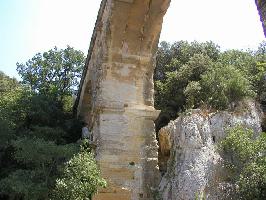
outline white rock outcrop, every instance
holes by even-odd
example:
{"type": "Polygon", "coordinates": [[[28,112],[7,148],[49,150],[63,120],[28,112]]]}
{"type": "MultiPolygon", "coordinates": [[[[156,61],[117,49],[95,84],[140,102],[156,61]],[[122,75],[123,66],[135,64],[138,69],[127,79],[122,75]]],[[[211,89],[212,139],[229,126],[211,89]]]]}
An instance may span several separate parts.
{"type": "Polygon", "coordinates": [[[160,185],[160,192],[163,200],[193,200],[202,195],[203,195],[208,199],[221,199],[227,194],[220,194],[227,192],[222,189],[226,187],[226,172],[222,165],[222,157],[218,152],[216,146],[217,143],[226,136],[226,129],[239,124],[252,129],[258,134],[261,130],[261,111],[257,107],[255,102],[249,102],[242,106],[242,112],[227,112],[205,113],[200,110],[192,110],[191,113],[178,117],[175,121],[171,121],[168,125],[160,130],[159,134],[160,148],[162,155],[170,151],[170,155],[167,164],[167,170],[162,179],[160,185]]]}

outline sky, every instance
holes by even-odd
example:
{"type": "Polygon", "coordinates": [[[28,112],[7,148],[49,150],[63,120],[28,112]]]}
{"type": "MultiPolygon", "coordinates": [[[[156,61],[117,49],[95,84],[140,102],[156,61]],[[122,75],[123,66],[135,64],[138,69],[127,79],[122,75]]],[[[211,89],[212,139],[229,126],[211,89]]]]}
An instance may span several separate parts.
{"type": "MultiPolygon", "coordinates": [[[[47,51],[55,46],[60,48],[64,48],[68,45],[80,50],[87,54],[91,37],[96,19],[101,0],[0,0],[0,70],[10,76],[19,77],[16,71],[16,62],[24,63],[31,58],[37,53],[47,51]]],[[[164,19],[163,27],[160,40],[172,42],[182,40],[195,41],[209,41],[211,40],[220,45],[222,50],[231,49],[239,49],[256,48],[264,38],[262,27],[254,0],[173,0],[164,19]]]]}

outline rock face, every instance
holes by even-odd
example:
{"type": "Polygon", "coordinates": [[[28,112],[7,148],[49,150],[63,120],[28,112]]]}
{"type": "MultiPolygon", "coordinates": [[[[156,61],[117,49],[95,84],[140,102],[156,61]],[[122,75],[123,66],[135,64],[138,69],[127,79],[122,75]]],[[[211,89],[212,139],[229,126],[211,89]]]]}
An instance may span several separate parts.
{"type": "Polygon", "coordinates": [[[223,199],[226,195],[226,191],[222,190],[226,187],[226,173],[225,168],[222,167],[222,157],[218,152],[216,146],[217,143],[226,136],[226,129],[234,126],[240,124],[252,129],[258,134],[261,130],[261,113],[253,101],[246,104],[246,110],[239,113],[220,112],[214,113],[205,113],[200,110],[194,110],[185,116],[182,116],[171,122],[165,127],[161,129],[159,133],[161,154],[166,156],[164,162],[168,157],[167,170],[162,179],[160,185],[160,191],[163,200],[193,200],[198,196],[203,195],[209,199],[223,199]]]}
{"type": "Polygon", "coordinates": [[[124,200],[153,199],[153,191],[159,184],[160,176],[158,165],[158,146],[154,129],[154,121],[160,112],[153,108],[153,75],[155,56],[159,39],[163,18],[171,0],[103,0],[101,6],[94,32],[86,64],[81,83],[82,86],[79,92],[76,106],[77,114],[90,124],[97,147],[96,152],[96,159],[99,165],[102,175],[108,181],[108,187],[97,194],[93,199],[108,200],[124,200]]]}

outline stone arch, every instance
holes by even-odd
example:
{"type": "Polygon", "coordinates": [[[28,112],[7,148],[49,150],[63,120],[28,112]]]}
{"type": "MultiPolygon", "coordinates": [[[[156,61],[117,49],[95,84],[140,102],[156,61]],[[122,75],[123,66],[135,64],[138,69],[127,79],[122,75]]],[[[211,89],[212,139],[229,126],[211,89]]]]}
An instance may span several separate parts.
{"type": "Polygon", "coordinates": [[[160,176],[158,168],[158,147],[154,129],[154,121],[160,112],[153,108],[153,73],[155,57],[163,20],[165,14],[170,3],[170,0],[102,0],[97,20],[93,34],[87,59],[81,81],[81,85],[75,106],[78,115],[83,116],[90,116],[92,119],[94,138],[97,145],[96,154],[96,158],[99,164],[103,177],[107,179],[108,183],[107,189],[102,190],[93,198],[101,200],[127,200],[131,199],[135,200],[142,199],[148,200],[153,198],[160,176]]]}

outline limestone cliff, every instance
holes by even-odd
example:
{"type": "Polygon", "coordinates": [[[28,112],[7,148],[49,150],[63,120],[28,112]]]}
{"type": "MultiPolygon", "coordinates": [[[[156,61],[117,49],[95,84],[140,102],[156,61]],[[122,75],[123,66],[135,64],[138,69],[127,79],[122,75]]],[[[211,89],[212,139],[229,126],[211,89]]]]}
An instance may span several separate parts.
{"type": "MultiPolygon", "coordinates": [[[[260,111],[254,102],[248,102],[246,105],[241,107],[238,112],[227,112],[229,111],[210,113],[205,113],[201,110],[193,110],[185,115],[178,118],[174,121],[172,121],[165,127],[160,130],[159,134],[160,150],[164,162],[168,159],[167,165],[167,169],[160,183],[160,191],[163,200],[181,200],[196,199],[196,197],[202,194],[208,199],[221,199],[226,198],[227,187],[228,183],[226,181],[226,169],[222,167],[223,160],[222,157],[217,150],[216,145],[218,143],[226,136],[226,129],[239,124],[252,129],[258,134],[261,130],[261,113],[260,111]]],[[[161,168],[164,168],[163,163],[161,163],[161,168]]]]}

